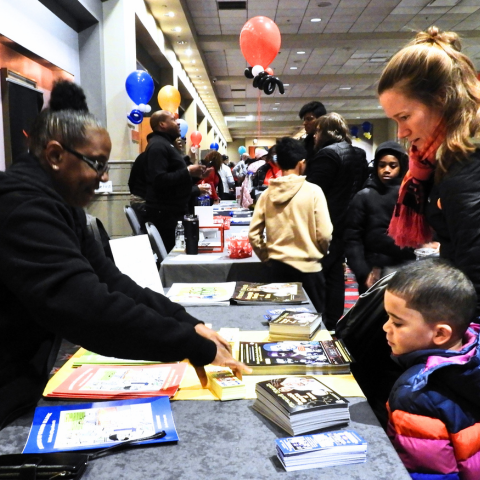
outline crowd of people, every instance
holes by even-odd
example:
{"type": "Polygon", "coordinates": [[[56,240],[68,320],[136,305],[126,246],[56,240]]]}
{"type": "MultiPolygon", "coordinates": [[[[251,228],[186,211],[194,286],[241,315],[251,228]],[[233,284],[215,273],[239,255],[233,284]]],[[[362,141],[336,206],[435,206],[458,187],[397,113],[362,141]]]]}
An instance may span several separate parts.
{"type": "MultiPolygon", "coordinates": [[[[146,219],[156,225],[168,251],[173,247],[175,227],[201,195],[209,195],[213,204],[232,197],[235,186],[241,186],[241,203],[254,208],[249,237],[253,248],[275,281],[300,281],[329,329],[334,329],[344,310],[344,262],[354,271],[361,294],[388,272],[396,271],[387,287],[384,300],[386,320],[383,328],[394,359],[404,369],[392,389],[386,406],[389,436],[413,478],[479,479],[480,475],[480,446],[477,433],[480,426],[480,372],[479,325],[473,323],[480,311],[480,153],[470,139],[480,131],[480,84],[472,61],[462,53],[457,34],[430,27],[390,59],[378,82],[378,98],[387,116],[398,124],[398,137],[408,142],[408,152],[392,139],[377,146],[370,169],[364,151],[353,145],[346,120],[316,101],[303,106],[300,111],[306,135],[303,141],[284,137],[268,150],[257,148],[253,159],[244,154],[236,166],[215,150],[198,163],[191,163],[181,152],[179,125],[171,112],[157,111],[149,117],[152,129],[145,152],[136,160],[130,180],[132,199],[146,219]],[[438,241],[441,258],[415,262],[414,249],[438,241]]],[[[100,181],[107,181],[111,144],[109,134],[89,111],[82,90],[75,85],[60,81],[52,92],[50,106],[39,115],[29,136],[29,153],[17,158],[7,172],[0,173],[0,360],[0,428],[35,405],[45,385],[62,337],[106,356],[159,361],[190,360],[204,385],[206,378],[203,366],[210,363],[229,367],[239,376],[250,369],[233,358],[229,343],[163,295],[141,288],[119,271],[94,240],[86,226],[85,208],[93,198],[100,181]],[[68,103],[65,88],[79,101],[68,103]]]]}

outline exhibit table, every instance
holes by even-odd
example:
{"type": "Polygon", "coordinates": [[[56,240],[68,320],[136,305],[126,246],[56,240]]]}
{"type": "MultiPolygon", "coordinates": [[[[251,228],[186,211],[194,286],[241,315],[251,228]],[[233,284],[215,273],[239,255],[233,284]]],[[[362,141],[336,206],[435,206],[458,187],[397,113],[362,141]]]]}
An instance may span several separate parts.
{"type": "MultiPolygon", "coordinates": [[[[264,264],[262,264],[254,252],[251,257],[240,259],[231,259],[228,254],[226,240],[225,247],[223,252],[215,253],[200,253],[196,255],[183,255],[178,252],[171,251],[167,257],[163,260],[160,266],[160,278],[164,287],[169,288],[174,283],[220,282],[235,281],[269,282],[268,267],[264,264]]],[[[229,230],[225,230],[225,239],[235,233],[239,233],[244,230],[248,231],[248,226],[234,226],[229,230]]]]}
{"type": "MultiPolygon", "coordinates": [[[[178,444],[141,447],[117,453],[91,462],[82,478],[89,480],[157,479],[168,480],[230,480],[235,479],[256,480],[289,479],[370,480],[408,480],[410,477],[366,401],[363,397],[349,398],[351,417],[350,428],[356,431],[368,441],[367,463],[320,469],[314,469],[286,473],[275,455],[275,439],[288,436],[285,432],[252,409],[253,400],[240,400],[227,402],[211,401],[171,401],[172,409],[180,440],[178,444]]],[[[265,330],[263,315],[267,306],[231,306],[227,307],[188,307],[189,313],[212,324],[214,329],[225,327],[239,327],[243,330],[265,330]]],[[[33,412],[21,417],[0,432],[0,453],[20,453],[26,441],[33,416],[33,412]]],[[[55,401],[54,404],[65,404],[67,401],[55,401]]],[[[41,400],[38,405],[46,405],[45,401],[41,400]]]]}

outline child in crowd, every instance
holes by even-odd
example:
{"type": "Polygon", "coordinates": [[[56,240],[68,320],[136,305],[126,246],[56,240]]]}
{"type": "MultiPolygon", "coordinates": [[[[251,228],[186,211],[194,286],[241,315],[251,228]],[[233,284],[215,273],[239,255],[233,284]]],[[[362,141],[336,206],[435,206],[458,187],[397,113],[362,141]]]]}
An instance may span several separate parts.
{"type": "Polygon", "coordinates": [[[428,259],[402,267],[389,282],[385,295],[385,308],[389,317],[383,328],[395,360],[406,369],[394,385],[387,404],[389,412],[389,423],[387,431],[397,452],[414,479],[478,480],[480,476],[480,354],[478,346],[480,325],[471,322],[476,307],[476,294],[472,283],[461,271],[438,259],[428,259]]]}
{"type": "Polygon", "coordinates": [[[271,179],[267,190],[263,192],[256,204],[249,231],[249,238],[253,248],[261,261],[268,262],[271,279],[276,282],[301,282],[310,299],[318,312],[323,313],[325,301],[325,286],[320,261],[327,252],[333,229],[325,197],[321,188],[308,182],[303,174],[305,167],[306,150],[299,141],[285,136],[276,143],[277,160],[283,176],[271,179]],[[263,239],[265,229],[267,238],[263,239]]]}

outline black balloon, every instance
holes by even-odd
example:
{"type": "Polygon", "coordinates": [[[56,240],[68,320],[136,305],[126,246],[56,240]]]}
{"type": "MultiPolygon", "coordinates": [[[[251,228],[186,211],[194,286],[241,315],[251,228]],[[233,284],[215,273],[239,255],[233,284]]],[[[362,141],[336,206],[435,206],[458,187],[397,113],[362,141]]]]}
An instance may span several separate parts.
{"type": "Polygon", "coordinates": [[[244,73],[247,78],[253,78],[253,87],[264,91],[265,94],[270,95],[274,93],[277,86],[281,94],[284,94],[285,92],[283,84],[279,78],[274,76],[270,75],[265,71],[260,72],[257,76],[253,77],[252,71],[252,67],[246,68],[244,73]]]}
{"type": "Polygon", "coordinates": [[[244,74],[246,78],[253,79],[254,77],[252,71],[252,67],[249,67],[245,68],[244,74]]]}

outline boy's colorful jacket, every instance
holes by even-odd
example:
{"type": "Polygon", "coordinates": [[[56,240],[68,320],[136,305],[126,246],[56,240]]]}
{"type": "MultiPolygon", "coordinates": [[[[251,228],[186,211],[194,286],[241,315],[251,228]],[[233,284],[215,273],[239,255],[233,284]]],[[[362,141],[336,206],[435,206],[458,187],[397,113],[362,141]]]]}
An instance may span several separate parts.
{"type": "Polygon", "coordinates": [[[413,352],[392,358],[407,369],[394,385],[387,404],[389,412],[389,423],[387,432],[395,448],[413,479],[420,480],[480,480],[480,350],[478,345],[479,339],[480,325],[472,323],[466,333],[462,350],[458,351],[432,349],[413,352]]]}

